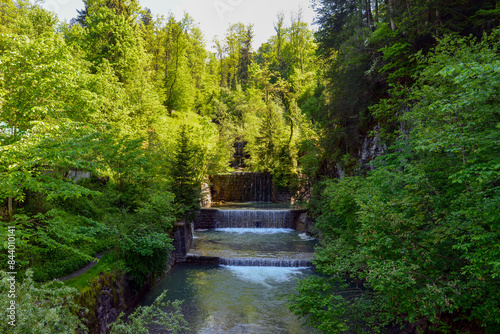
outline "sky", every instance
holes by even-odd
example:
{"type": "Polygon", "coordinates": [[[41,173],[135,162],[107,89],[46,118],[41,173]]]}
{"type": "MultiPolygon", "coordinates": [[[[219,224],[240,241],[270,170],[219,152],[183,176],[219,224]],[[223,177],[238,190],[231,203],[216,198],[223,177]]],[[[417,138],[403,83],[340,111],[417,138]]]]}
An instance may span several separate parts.
{"type": "MultiPolygon", "coordinates": [[[[275,34],[273,24],[276,20],[276,15],[282,10],[285,14],[285,21],[289,26],[291,16],[302,8],[302,20],[312,25],[315,16],[311,6],[310,0],[139,0],[141,6],[151,9],[153,15],[162,15],[167,16],[171,11],[179,21],[186,11],[198,23],[205,37],[207,47],[212,49],[214,36],[223,37],[230,24],[241,22],[245,24],[254,23],[254,41],[253,46],[255,50],[270,37],[275,34]]],[[[69,22],[72,18],[77,16],[77,9],[84,9],[83,0],[45,0],[44,7],[56,13],[60,20],[69,22]]],[[[310,27],[315,30],[315,25],[310,27]]]]}

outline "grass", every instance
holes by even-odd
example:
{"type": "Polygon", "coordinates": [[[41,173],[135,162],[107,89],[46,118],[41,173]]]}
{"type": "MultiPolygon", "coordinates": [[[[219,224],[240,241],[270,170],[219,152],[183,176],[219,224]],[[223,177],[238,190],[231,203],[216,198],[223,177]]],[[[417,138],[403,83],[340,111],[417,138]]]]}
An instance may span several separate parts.
{"type": "Polygon", "coordinates": [[[121,261],[119,261],[116,252],[112,251],[107,251],[103,256],[94,266],[82,274],[65,282],[66,285],[76,288],[80,291],[86,287],[88,287],[91,281],[98,277],[101,272],[110,274],[114,270],[121,269],[122,265],[121,261]]]}

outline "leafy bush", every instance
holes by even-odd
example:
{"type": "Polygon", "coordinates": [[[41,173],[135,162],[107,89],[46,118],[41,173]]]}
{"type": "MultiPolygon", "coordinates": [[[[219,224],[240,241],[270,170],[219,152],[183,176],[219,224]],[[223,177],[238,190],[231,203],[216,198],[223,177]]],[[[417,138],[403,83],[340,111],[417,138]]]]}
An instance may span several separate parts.
{"type": "MultiPolygon", "coordinates": [[[[98,253],[109,248],[110,237],[114,233],[102,223],[80,216],[75,216],[60,210],[54,209],[44,214],[40,213],[34,216],[26,215],[14,215],[14,222],[16,229],[16,239],[17,255],[19,259],[18,266],[18,271],[22,271],[29,267],[33,267],[34,271],[33,278],[38,281],[48,280],[66,275],[84,266],[98,253]]],[[[0,258],[6,259],[7,252],[2,252],[0,258]]],[[[1,227],[5,228],[8,224],[4,223],[1,227]]],[[[3,245],[5,251],[6,245],[3,245]]]]}
{"type": "Polygon", "coordinates": [[[151,306],[139,307],[124,321],[124,313],[121,314],[116,322],[111,325],[111,334],[148,334],[150,325],[156,325],[161,327],[162,329],[174,334],[178,333],[182,330],[188,330],[186,321],[185,321],[180,309],[181,301],[167,302],[163,302],[166,292],[159,296],[151,306]]]}
{"type": "Polygon", "coordinates": [[[0,324],[0,332],[4,333],[27,334],[51,334],[55,333],[68,334],[73,334],[78,328],[84,329],[83,325],[75,313],[78,308],[74,301],[76,290],[65,286],[62,282],[51,282],[43,284],[37,284],[32,280],[33,270],[27,270],[23,282],[16,281],[15,298],[10,299],[9,294],[11,284],[9,280],[10,275],[0,270],[0,306],[3,311],[3,320],[0,324]],[[11,326],[7,320],[8,309],[11,305],[11,300],[15,300],[15,326],[11,326]]]}
{"type": "Polygon", "coordinates": [[[131,235],[125,236],[122,240],[120,245],[125,259],[127,270],[132,276],[135,282],[142,286],[145,283],[148,277],[152,276],[159,275],[167,268],[170,251],[173,249],[172,242],[168,234],[144,231],[134,231],[131,235]]]}
{"type": "Polygon", "coordinates": [[[410,323],[417,324],[424,332],[463,333],[485,330],[494,333],[500,327],[500,287],[498,280],[500,273],[500,248],[496,247],[500,239],[500,192],[498,180],[500,176],[500,147],[498,141],[500,75],[498,51],[500,32],[496,30],[490,37],[485,36],[482,41],[451,36],[443,38],[433,54],[418,59],[425,69],[416,79],[417,84],[410,93],[412,109],[400,118],[411,126],[408,136],[399,140],[390,153],[378,159],[377,168],[364,179],[347,177],[338,182],[328,182],[320,200],[320,215],[317,225],[324,237],[316,256],[317,269],[327,277],[310,279],[300,285],[301,296],[294,298],[293,309],[298,315],[309,316],[309,323],[328,333],[347,331],[366,332],[375,331],[386,325],[410,323]],[[353,295],[347,287],[356,283],[361,287],[353,295]],[[361,326],[356,314],[368,316],[361,326]]]}

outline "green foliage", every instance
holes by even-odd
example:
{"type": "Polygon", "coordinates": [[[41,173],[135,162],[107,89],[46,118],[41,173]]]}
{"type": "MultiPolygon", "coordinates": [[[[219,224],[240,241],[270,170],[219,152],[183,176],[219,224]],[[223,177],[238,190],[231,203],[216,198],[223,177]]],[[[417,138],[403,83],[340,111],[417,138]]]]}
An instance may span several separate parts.
{"type": "Polygon", "coordinates": [[[293,133],[286,128],[285,119],[283,112],[283,106],[273,100],[269,105],[264,117],[262,118],[258,134],[253,138],[249,138],[249,142],[247,149],[251,157],[251,165],[254,170],[264,172],[271,172],[276,185],[283,187],[288,186],[292,175],[295,171],[294,161],[291,149],[293,149],[290,139],[293,138],[293,133]]]}
{"type": "Polygon", "coordinates": [[[126,18],[122,15],[116,15],[114,10],[96,3],[90,5],[85,19],[86,29],[86,40],[82,41],[87,52],[88,60],[92,62],[96,68],[106,59],[111,65],[117,77],[123,82],[129,82],[133,80],[132,76],[136,69],[134,67],[139,65],[140,59],[141,46],[135,36],[134,28],[128,23],[126,18]]]}
{"type": "Polygon", "coordinates": [[[489,37],[485,36],[481,42],[464,38],[455,38],[448,36],[442,39],[435,52],[424,61],[429,64],[419,77],[418,86],[412,98],[419,101],[413,110],[403,118],[410,121],[414,126],[415,147],[418,151],[435,152],[448,155],[457,160],[461,160],[463,166],[449,177],[455,182],[481,186],[494,183],[500,175],[500,159],[498,155],[498,127],[499,117],[497,100],[497,91],[500,86],[500,61],[497,54],[499,45],[498,29],[489,37]]]}
{"type": "Polygon", "coordinates": [[[131,314],[127,317],[127,321],[123,320],[125,314],[121,314],[116,322],[111,325],[111,334],[132,334],[141,333],[145,334],[149,333],[149,326],[156,325],[170,333],[178,333],[183,330],[189,330],[186,326],[187,324],[181,312],[180,306],[182,302],[178,301],[170,302],[163,302],[166,292],[166,291],[160,295],[151,306],[144,307],[144,306],[139,307],[131,314]]]}
{"type": "Polygon", "coordinates": [[[175,195],[176,201],[180,208],[180,214],[184,219],[193,220],[199,207],[201,186],[201,179],[203,175],[200,174],[200,170],[197,170],[199,159],[199,148],[194,145],[189,134],[192,130],[188,126],[183,124],[180,128],[179,136],[177,140],[177,149],[172,164],[172,190],[175,195]]]}
{"type": "Polygon", "coordinates": [[[83,325],[75,313],[78,308],[74,296],[77,290],[65,286],[60,282],[51,282],[43,284],[35,284],[32,278],[33,272],[29,269],[25,275],[24,279],[20,282],[16,277],[16,282],[15,297],[10,299],[9,294],[11,284],[10,275],[0,271],[0,306],[2,309],[5,320],[0,325],[0,330],[5,333],[34,334],[64,333],[69,334],[73,333],[79,328],[84,329],[83,325]],[[15,326],[11,326],[8,322],[7,313],[13,299],[15,302],[15,326]]]}
{"type": "MultiPolygon", "coordinates": [[[[211,122],[211,108],[219,93],[218,61],[205,50],[202,33],[187,14],[180,22],[171,17],[167,22],[151,18],[138,21],[141,11],[136,1],[91,1],[87,1],[77,24],[56,26],[55,16],[36,5],[20,2],[5,1],[0,12],[0,197],[3,230],[9,225],[16,225],[17,269],[20,273],[33,266],[33,279],[42,281],[64,276],[86,265],[98,253],[112,249],[120,259],[95,268],[127,270],[139,285],[165,271],[172,248],[171,231],[177,218],[192,216],[198,204],[198,192],[201,181],[207,174],[227,170],[232,144],[222,128],[211,122]],[[76,182],[66,176],[75,171],[89,173],[92,177],[76,182]],[[195,111],[206,113],[208,117],[199,116],[195,111]]],[[[71,333],[76,327],[65,326],[74,318],[59,320],[59,328],[35,319],[33,323],[48,324],[44,330],[33,327],[33,332],[71,333]]],[[[69,311],[66,305],[52,310],[47,319],[51,322],[61,312],[69,311]]],[[[34,301],[26,296],[26,301],[45,310],[44,301],[34,301]]],[[[3,243],[0,258],[6,260],[8,246],[3,243]]],[[[242,62],[240,76],[244,77],[249,58],[242,62]]],[[[76,286],[88,283],[84,275],[76,286]]],[[[245,55],[252,55],[249,44],[245,55]]]]}
{"type": "Polygon", "coordinates": [[[335,290],[331,287],[335,285],[326,280],[317,277],[302,280],[297,288],[299,294],[291,297],[292,306],[290,310],[301,316],[306,316],[308,322],[311,327],[316,328],[325,333],[341,333],[346,332],[349,328],[346,322],[352,320],[346,317],[345,312],[348,308],[347,302],[339,295],[335,295],[335,290]]]}
{"type": "Polygon", "coordinates": [[[103,167],[106,168],[112,182],[109,187],[115,190],[116,196],[113,197],[113,205],[117,207],[123,207],[133,211],[138,207],[140,201],[144,199],[144,193],[150,183],[155,165],[162,162],[150,159],[143,148],[144,144],[144,138],[129,135],[121,136],[117,132],[113,132],[102,141],[103,147],[101,152],[101,156],[103,167]]]}
{"type": "Polygon", "coordinates": [[[0,199],[4,199],[9,196],[23,202],[25,195],[25,189],[34,192],[38,192],[46,196],[48,200],[60,198],[78,197],[99,194],[81,186],[64,177],[64,173],[72,169],[80,169],[91,170],[95,169],[95,164],[87,160],[92,154],[96,144],[97,133],[83,124],[68,121],[60,125],[54,125],[49,123],[39,122],[16,142],[9,145],[0,146],[1,157],[0,164],[0,199]]]}
{"type": "Polygon", "coordinates": [[[165,192],[160,193],[152,191],[146,201],[142,202],[140,206],[135,213],[134,219],[139,226],[143,224],[149,227],[148,229],[159,232],[170,231],[175,222],[174,195],[173,193],[165,192]]]}
{"type": "Polygon", "coordinates": [[[255,143],[250,143],[249,147],[249,151],[253,160],[256,161],[253,164],[255,170],[260,171],[271,171],[278,167],[279,163],[278,156],[279,158],[281,152],[287,144],[287,134],[285,128],[282,106],[279,103],[271,102],[261,122],[258,134],[255,139],[255,143]]]}
{"type": "MultiPolygon", "coordinates": [[[[109,247],[109,238],[111,233],[108,227],[103,224],[87,218],[68,214],[63,211],[54,209],[44,214],[40,213],[34,216],[22,215],[15,215],[12,223],[16,226],[17,255],[19,255],[18,270],[21,271],[28,267],[34,267],[33,279],[43,281],[63,276],[82,267],[90,261],[93,255],[109,247]]],[[[3,247],[2,258],[7,262],[6,243],[3,247]]],[[[8,224],[4,223],[1,229],[6,229],[8,224]]]]}
{"type": "MultiPolygon", "coordinates": [[[[498,188],[498,125],[500,120],[498,110],[497,32],[484,37],[482,41],[446,35],[431,55],[418,57],[419,65],[424,69],[416,78],[416,84],[407,95],[410,101],[402,101],[413,108],[399,118],[410,126],[405,137],[400,137],[389,154],[377,159],[374,170],[365,178],[346,177],[337,182],[327,182],[320,200],[320,214],[317,225],[322,235],[322,246],[316,252],[317,269],[327,276],[304,282],[300,288],[303,296],[295,298],[293,308],[298,314],[310,316],[310,324],[325,331],[375,331],[389,324],[417,323],[424,331],[444,333],[463,333],[485,330],[494,333],[500,323],[498,274],[499,248],[492,246],[498,243],[500,222],[497,209],[500,199],[498,188]],[[338,285],[339,279],[347,284],[361,283],[362,287],[354,297],[345,294],[345,285],[338,285]],[[369,314],[362,323],[365,329],[355,329],[360,323],[345,314],[369,314]],[[343,311],[329,309],[338,300],[343,311]]],[[[395,106],[390,102],[378,108],[395,106]]]]}
{"type": "Polygon", "coordinates": [[[329,176],[337,174],[339,168],[348,175],[359,173],[365,168],[359,168],[355,162],[360,159],[360,148],[363,144],[362,139],[366,138],[374,128],[380,129],[380,135],[389,145],[393,143],[401,129],[398,117],[413,105],[405,102],[408,97],[408,90],[415,82],[414,75],[425,70],[415,57],[415,53],[427,54],[445,34],[453,33],[464,36],[472,33],[479,38],[484,31],[489,32],[496,26],[498,19],[493,12],[497,5],[495,1],[471,1],[467,0],[435,1],[419,0],[415,1],[397,0],[382,1],[378,0],[363,1],[341,0],[314,0],[315,8],[318,15],[317,20],[320,26],[316,35],[318,50],[326,68],[324,77],[325,83],[322,95],[324,103],[312,110],[314,119],[324,131],[318,143],[324,150],[320,165],[322,174],[329,176]],[[347,164],[343,162],[345,155],[350,155],[354,161],[347,164]],[[483,11],[491,11],[492,16],[482,16],[483,11]],[[471,18],[463,21],[464,17],[471,18]]]}
{"type": "Polygon", "coordinates": [[[328,333],[337,334],[349,332],[364,334],[384,332],[382,329],[385,324],[379,316],[381,312],[378,306],[378,300],[371,295],[365,292],[363,287],[355,284],[349,285],[339,280],[330,278],[312,277],[307,279],[300,281],[297,288],[300,294],[291,296],[291,310],[296,314],[304,318],[308,325],[319,330],[324,333],[328,333]]]}
{"type": "Polygon", "coordinates": [[[120,246],[124,257],[127,272],[131,274],[134,281],[141,286],[145,283],[149,277],[154,277],[163,273],[168,264],[168,259],[170,252],[173,248],[172,241],[167,234],[163,233],[152,232],[145,230],[136,230],[122,239],[120,246]]]}

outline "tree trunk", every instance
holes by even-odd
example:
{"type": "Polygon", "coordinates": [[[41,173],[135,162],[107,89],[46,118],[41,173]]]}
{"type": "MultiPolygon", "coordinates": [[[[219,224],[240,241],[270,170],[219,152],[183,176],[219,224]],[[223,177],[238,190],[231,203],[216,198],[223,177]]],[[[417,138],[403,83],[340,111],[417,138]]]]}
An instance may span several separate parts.
{"type": "Polygon", "coordinates": [[[12,196],[9,196],[8,199],[8,219],[10,222],[13,215],[13,201],[12,196]]]}
{"type": "Polygon", "coordinates": [[[373,18],[371,8],[371,0],[366,0],[366,10],[367,26],[370,28],[373,24],[373,18]]]}
{"type": "Polygon", "coordinates": [[[394,31],[396,30],[396,26],[394,20],[394,1],[396,0],[387,0],[388,4],[389,13],[391,28],[392,31],[394,31]]]}
{"type": "Polygon", "coordinates": [[[358,0],[358,6],[359,19],[359,23],[362,28],[363,24],[363,19],[364,21],[363,14],[363,10],[364,6],[363,2],[365,1],[361,0],[358,0]]]}

